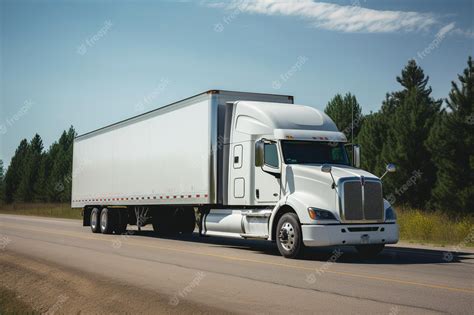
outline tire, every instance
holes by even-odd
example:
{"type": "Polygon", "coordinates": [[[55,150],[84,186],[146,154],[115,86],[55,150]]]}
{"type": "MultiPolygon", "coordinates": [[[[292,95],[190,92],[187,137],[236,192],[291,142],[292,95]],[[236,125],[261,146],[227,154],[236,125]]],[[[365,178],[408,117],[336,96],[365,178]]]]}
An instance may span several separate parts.
{"type": "Polygon", "coordinates": [[[117,220],[116,225],[114,230],[115,234],[123,234],[127,231],[128,219],[128,209],[117,209],[116,212],[117,220]]]}
{"type": "Polygon", "coordinates": [[[285,213],[279,220],[277,225],[276,236],[276,241],[279,251],[281,255],[287,258],[294,258],[298,257],[302,254],[304,249],[304,245],[302,241],[302,237],[301,226],[298,219],[297,215],[294,213],[285,213]]]}
{"type": "Polygon", "coordinates": [[[356,249],[360,256],[364,258],[371,258],[375,257],[380,253],[382,252],[385,246],[385,244],[374,244],[370,245],[363,245],[355,246],[356,249]]]}
{"type": "Polygon", "coordinates": [[[112,234],[115,228],[116,222],[116,216],[113,214],[117,214],[112,209],[104,208],[101,210],[100,217],[100,230],[102,234],[112,234]]]}
{"type": "Polygon", "coordinates": [[[99,233],[100,231],[100,210],[97,208],[93,208],[90,215],[90,223],[91,231],[94,233],[99,233]]]}

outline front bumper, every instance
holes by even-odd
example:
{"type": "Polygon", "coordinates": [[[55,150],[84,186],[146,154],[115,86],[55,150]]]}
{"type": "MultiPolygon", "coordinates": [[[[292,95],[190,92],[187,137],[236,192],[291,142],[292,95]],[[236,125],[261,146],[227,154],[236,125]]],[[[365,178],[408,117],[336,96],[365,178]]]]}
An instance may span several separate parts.
{"type": "Polygon", "coordinates": [[[393,244],[398,242],[399,238],[399,226],[395,223],[384,223],[380,224],[369,224],[365,225],[361,224],[353,225],[355,224],[327,225],[302,225],[303,242],[307,246],[324,246],[347,245],[376,244],[393,244]]]}

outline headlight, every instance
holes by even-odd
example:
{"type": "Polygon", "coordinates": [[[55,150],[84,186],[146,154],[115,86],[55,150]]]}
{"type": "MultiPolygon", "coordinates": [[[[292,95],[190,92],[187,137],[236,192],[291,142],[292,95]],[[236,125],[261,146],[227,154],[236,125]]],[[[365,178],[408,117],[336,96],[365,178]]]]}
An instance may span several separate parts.
{"type": "Polygon", "coordinates": [[[311,219],[316,220],[336,220],[336,218],[333,213],[327,210],[320,209],[312,207],[309,207],[308,210],[309,215],[311,219]]]}
{"type": "Polygon", "coordinates": [[[393,221],[397,220],[397,216],[395,211],[390,205],[385,211],[385,220],[388,221],[393,221]]]}

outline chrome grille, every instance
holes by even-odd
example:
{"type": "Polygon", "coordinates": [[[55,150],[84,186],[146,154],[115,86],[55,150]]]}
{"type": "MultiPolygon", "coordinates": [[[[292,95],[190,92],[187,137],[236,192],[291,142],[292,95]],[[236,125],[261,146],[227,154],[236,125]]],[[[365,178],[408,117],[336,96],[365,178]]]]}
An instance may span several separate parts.
{"type": "Polygon", "coordinates": [[[346,220],[363,220],[362,195],[362,187],[360,182],[348,182],[344,184],[344,203],[345,207],[344,212],[345,216],[344,216],[346,220]]]}
{"type": "Polygon", "coordinates": [[[340,199],[342,203],[341,206],[341,216],[342,220],[347,222],[362,221],[366,222],[369,221],[379,222],[384,220],[384,211],[382,191],[382,184],[378,181],[361,179],[360,178],[343,181],[340,199]]]}
{"type": "Polygon", "coordinates": [[[364,208],[365,220],[383,220],[384,216],[384,211],[382,191],[382,186],[380,182],[375,182],[367,181],[364,185],[364,208]]]}

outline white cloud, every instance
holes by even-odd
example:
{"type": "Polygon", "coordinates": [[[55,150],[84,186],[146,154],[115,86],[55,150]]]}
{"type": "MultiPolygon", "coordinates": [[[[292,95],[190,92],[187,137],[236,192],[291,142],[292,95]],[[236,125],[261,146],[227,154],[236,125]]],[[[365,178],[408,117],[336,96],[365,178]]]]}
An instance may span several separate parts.
{"type": "Polygon", "coordinates": [[[436,37],[441,38],[445,37],[447,34],[453,30],[455,26],[455,22],[453,22],[448,24],[443,27],[437,32],[436,37]]]}
{"type": "Polygon", "coordinates": [[[400,11],[377,10],[365,8],[355,5],[340,5],[331,3],[317,2],[310,0],[255,0],[251,1],[233,0],[230,2],[221,2],[212,4],[215,7],[222,7],[233,10],[238,9],[243,12],[256,14],[269,15],[293,16],[302,18],[308,21],[315,27],[330,30],[345,32],[357,32],[380,33],[428,30],[434,25],[438,23],[436,17],[430,13],[424,13],[400,11]]]}
{"type": "Polygon", "coordinates": [[[457,28],[453,30],[453,33],[459,35],[464,36],[471,39],[474,39],[474,30],[470,29],[463,30],[459,28],[457,28]]]}

